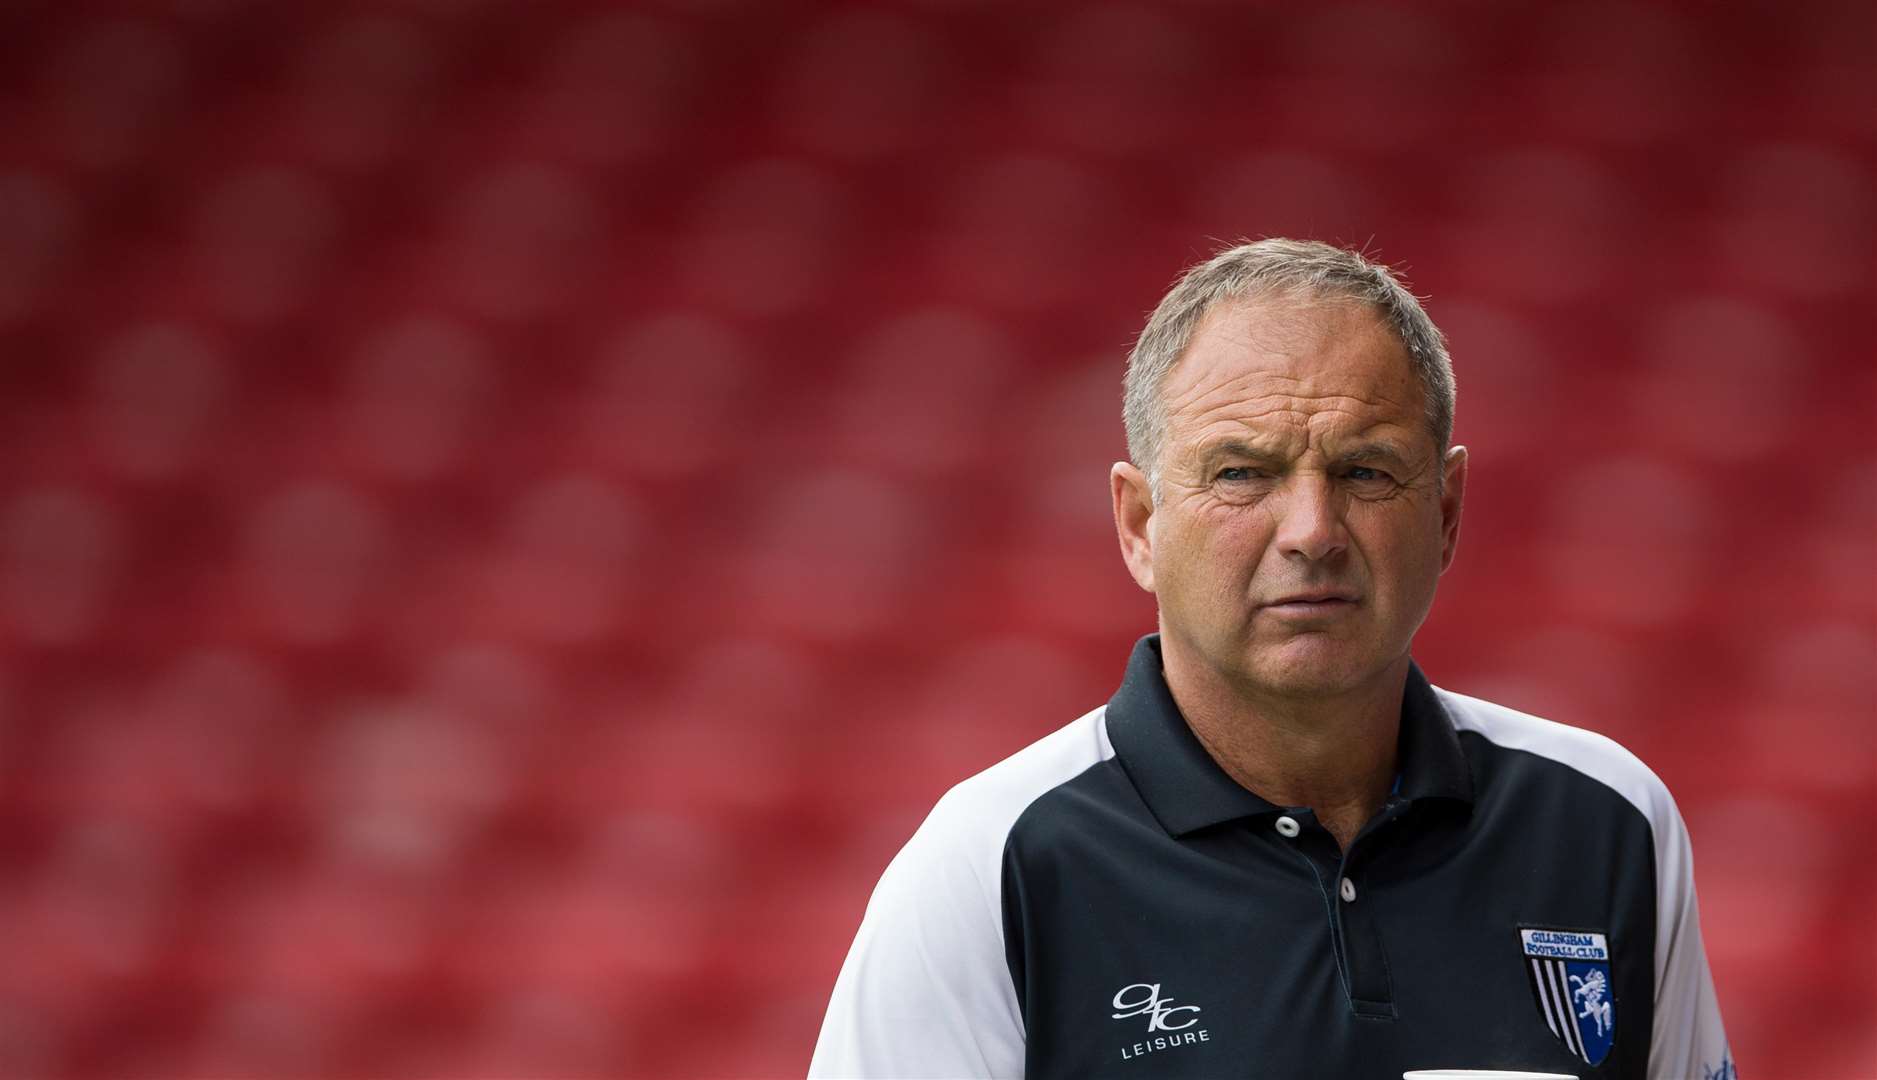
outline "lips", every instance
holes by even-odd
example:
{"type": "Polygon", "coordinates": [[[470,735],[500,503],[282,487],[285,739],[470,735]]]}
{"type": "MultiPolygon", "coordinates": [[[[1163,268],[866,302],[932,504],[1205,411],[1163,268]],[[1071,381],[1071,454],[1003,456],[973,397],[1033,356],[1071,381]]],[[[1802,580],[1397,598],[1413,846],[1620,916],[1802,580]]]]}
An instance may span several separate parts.
{"type": "Polygon", "coordinates": [[[1354,611],[1358,603],[1357,594],[1347,591],[1326,589],[1302,591],[1286,595],[1264,605],[1262,609],[1267,615],[1292,623],[1314,625],[1339,618],[1354,611]]]}
{"type": "Polygon", "coordinates": [[[1265,605],[1270,607],[1297,606],[1330,606],[1354,603],[1357,598],[1353,593],[1331,590],[1322,590],[1291,594],[1273,601],[1265,605]]]}

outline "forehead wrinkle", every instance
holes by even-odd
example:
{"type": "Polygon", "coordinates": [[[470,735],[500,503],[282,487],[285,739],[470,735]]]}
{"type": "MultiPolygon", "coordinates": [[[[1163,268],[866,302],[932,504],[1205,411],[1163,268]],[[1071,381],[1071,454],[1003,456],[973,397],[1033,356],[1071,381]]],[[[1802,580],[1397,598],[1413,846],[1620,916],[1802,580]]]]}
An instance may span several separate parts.
{"type": "Polygon", "coordinates": [[[1300,379],[1256,370],[1198,379],[1167,401],[1167,432],[1170,442],[1187,449],[1227,437],[1254,443],[1288,443],[1302,438],[1308,443],[1353,441],[1387,427],[1407,435],[1420,421],[1416,414],[1386,394],[1327,393],[1298,384],[1300,379]]]}
{"type": "Polygon", "coordinates": [[[1188,418],[1201,421],[1221,412],[1261,415],[1288,413],[1306,417],[1328,412],[1354,412],[1364,409],[1382,411],[1401,408],[1400,403],[1385,395],[1368,396],[1317,390],[1305,385],[1276,387],[1254,385],[1273,381],[1297,384],[1302,380],[1276,373],[1253,371],[1240,373],[1212,380],[1201,380],[1182,393],[1168,399],[1168,419],[1175,423],[1188,418]]]}
{"type": "Polygon", "coordinates": [[[1201,460],[1237,452],[1235,447],[1241,446],[1255,455],[1294,459],[1314,455],[1333,461],[1387,458],[1410,464],[1423,456],[1415,451],[1410,438],[1415,429],[1383,418],[1366,421],[1352,417],[1354,424],[1320,424],[1313,421],[1345,415],[1339,410],[1316,411],[1302,417],[1292,412],[1287,423],[1254,426],[1223,417],[1195,431],[1193,438],[1177,443],[1184,457],[1201,460]]]}
{"type": "Polygon", "coordinates": [[[1278,392],[1250,398],[1215,394],[1217,402],[1196,402],[1170,416],[1170,429],[1177,433],[1193,432],[1191,442],[1209,442],[1219,438],[1218,429],[1225,428],[1251,439],[1277,437],[1280,432],[1302,430],[1314,438],[1320,435],[1353,439],[1382,427],[1405,428],[1412,419],[1375,414],[1387,411],[1385,398],[1380,402],[1348,394],[1302,395],[1278,392]]]}

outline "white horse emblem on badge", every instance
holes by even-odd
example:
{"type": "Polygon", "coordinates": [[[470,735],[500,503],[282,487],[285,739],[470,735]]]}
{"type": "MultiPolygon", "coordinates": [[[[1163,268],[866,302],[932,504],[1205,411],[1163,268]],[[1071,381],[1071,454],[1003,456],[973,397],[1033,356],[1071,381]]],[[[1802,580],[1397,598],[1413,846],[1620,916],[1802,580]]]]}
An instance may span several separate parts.
{"type": "Polygon", "coordinates": [[[1613,1023],[1612,1004],[1604,999],[1607,988],[1607,980],[1602,971],[1593,969],[1587,977],[1569,976],[1570,980],[1575,986],[1572,996],[1583,1004],[1584,1010],[1577,1013],[1577,1017],[1594,1019],[1598,1037],[1604,1037],[1613,1023]]]}

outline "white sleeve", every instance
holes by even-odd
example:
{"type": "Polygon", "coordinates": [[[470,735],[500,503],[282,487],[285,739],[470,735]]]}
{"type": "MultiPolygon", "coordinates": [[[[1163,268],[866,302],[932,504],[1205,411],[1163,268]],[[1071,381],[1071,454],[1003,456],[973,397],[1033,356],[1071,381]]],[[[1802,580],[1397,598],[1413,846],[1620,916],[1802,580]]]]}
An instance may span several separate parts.
{"type": "Polygon", "coordinates": [[[945,798],[888,867],[873,894],[859,930],[837,980],[809,1070],[812,1078],[1022,1077],[1026,1037],[1004,951],[1001,906],[1001,841],[983,835],[954,793],[945,798]]]}
{"type": "Polygon", "coordinates": [[[1660,793],[1664,804],[1652,818],[1661,835],[1657,839],[1658,904],[1654,1022],[1648,1072],[1650,1080],[1737,1080],[1723,1026],[1701,936],[1694,884],[1691,845],[1684,821],[1664,788],[1660,793]]]}

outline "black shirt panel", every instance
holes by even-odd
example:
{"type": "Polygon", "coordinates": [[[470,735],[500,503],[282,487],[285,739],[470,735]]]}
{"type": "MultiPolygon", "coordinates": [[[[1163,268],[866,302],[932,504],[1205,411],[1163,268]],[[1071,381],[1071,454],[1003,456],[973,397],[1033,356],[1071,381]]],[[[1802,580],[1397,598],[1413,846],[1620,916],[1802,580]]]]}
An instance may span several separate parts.
{"type": "Polygon", "coordinates": [[[1512,1068],[1597,1077],[1643,1077],[1652,1023],[1655,892],[1651,827],[1621,794],[1562,763],[1456,731],[1417,669],[1403,698],[1402,787],[1344,856],[1308,809],[1275,807],[1240,787],[1212,762],[1171,705],[1153,652],[1150,670],[1131,670],[1106,717],[1116,755],[1034,800],[1017,819],[1006,840],[1002,865],[1004,946],[1026,1026],[1026,1077],[1397,1076],[1407,1068],[1512,1068]],[[1534,927],[1601,933],[1609,940],[1615,1043],[1597,1067],[1574,1056],[1548,1024],[1534,992],[1519,930],[1534,927]],[[1298,823],[1296,837],[1278,831],[1280,817],[1298,823]]]}
{"type": "Polygon", "coordinates": [[[1107,729],[1117,757],[1136,790],[1167,833],[1178,835],[1250,814],[1275,813],[1280,809],[1241,786],[1218,767],[1181,716],[1161,673],[1161,653],[1157,634],[1138,641],[1131,655],[1124,680],[1109,703],[1106,714],[1107,729]]]}

